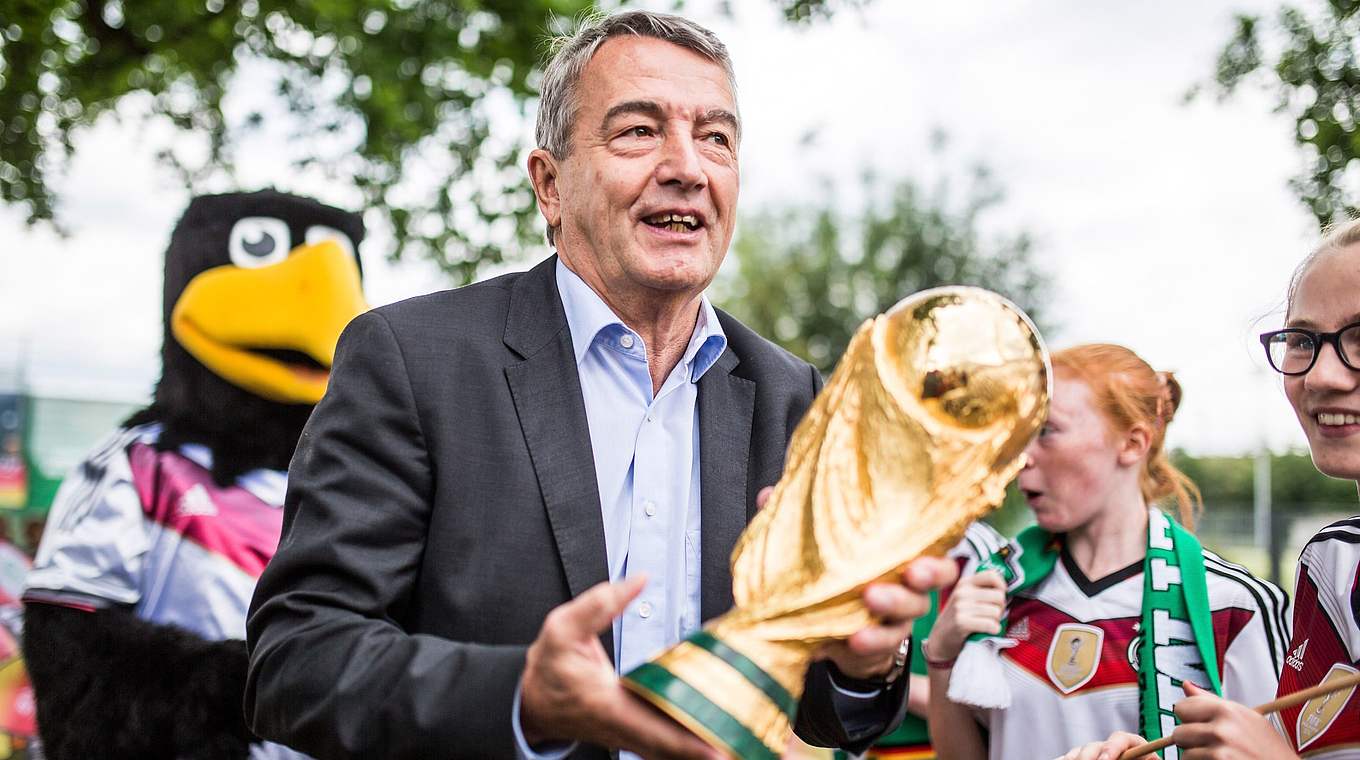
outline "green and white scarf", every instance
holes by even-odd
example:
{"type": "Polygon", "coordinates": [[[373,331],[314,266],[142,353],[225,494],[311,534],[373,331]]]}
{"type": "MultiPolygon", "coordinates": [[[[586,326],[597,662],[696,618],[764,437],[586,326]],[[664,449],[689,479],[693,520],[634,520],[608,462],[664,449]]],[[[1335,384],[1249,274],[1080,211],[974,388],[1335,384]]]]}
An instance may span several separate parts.
{"type": "MultiPolygon", "coordinates": [[[[1182,683],[1188,680],[1221,694],[1202,548],[1196,537],[1158,509],[1149,510],[1148,546],[1143,568],[1144,586],[1137,660],[1140,689],[1140,734],[1151,741],[1169,734],[1178,723],[1172,707],[1184,693],[1182,683]]],[[[973,634],[960,653],[951,675],[949,699],[983,708],[1003,709],[1010,706],[1010,691],[1000,665],[1000,651],[1017,643],[1005,637],[1007,622],[1003,617],[1000,635],[973,634]]],[[[1035,526],[1022,531],[1012,543],[1002,548],[978,565],[977,571],[996,570],[1006,579],[1008,599],[1042,582],[1054,570],[1061,548],[1061,539],[1035,526]]]]}

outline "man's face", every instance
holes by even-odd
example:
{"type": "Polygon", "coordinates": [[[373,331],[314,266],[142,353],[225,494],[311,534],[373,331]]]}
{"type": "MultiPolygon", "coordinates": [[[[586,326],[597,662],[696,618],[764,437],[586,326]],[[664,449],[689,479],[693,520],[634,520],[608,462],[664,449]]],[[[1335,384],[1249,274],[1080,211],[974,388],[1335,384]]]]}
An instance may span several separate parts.
{"type": "Polygon", "coordinates": [[[739,182],[737,106],[722,67],[694,52],[661,40],[644,37],[617,37],[607,40],[588,63],[578,87],[579,103],[568,156],[557,162],[556,204],[539,202],[550,223],[558,216],[556,242],[560,255],[585,279],[605,291],[606,298],[663,292],[699,292],[713,279],[728,249],[734,225],[739,182]]]}

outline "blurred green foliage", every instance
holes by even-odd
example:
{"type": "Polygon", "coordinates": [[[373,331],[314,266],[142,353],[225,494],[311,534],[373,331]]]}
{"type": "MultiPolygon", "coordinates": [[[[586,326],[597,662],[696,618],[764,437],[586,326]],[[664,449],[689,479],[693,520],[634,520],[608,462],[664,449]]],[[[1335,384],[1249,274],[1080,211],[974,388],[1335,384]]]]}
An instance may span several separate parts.
{"type": "MultiPolygon", "coordinates": [[[[1289,452],[1271,456],[1271,498],[1276,508],[1286,508],[1295,504],[1322,505],[1353,505],[1357,499],[1354,481],[1333,479],[1319,473],[1306,452],[1289,452]]],[[[1206,505],[1212,506],[1217,504],[1250,507],[1254,498],[1254,461],[1252,457],[1196,457],[1179,450],[1172,452],[1172,462],[1195,482],[1201,490],[1206,505]]]]}
{"type": "Polygon", "coordinates": [[[978,168],[969,179],[960,199],[955,199],[948,179],[928,188],[906,179],[886,186],[871,176],[864,178],[865,209],[850,215],[837,206],[838,193],[832,188],[820,203],[765,211],[742,220],[732,252],[737,268],[716,283],[716,300],[753,329],[829,373],[861,322],[887,309],[909,293],[946,284],[978,285],[1005,295],[1027,311],[1042,328],[1043,306],[1049,295],[1049,281],[1033,260],[1033,243],[1028,232],[984,234],[984,216],[1002,200],[1002,192],[986,170],[978,168]]]}
{"type": "Polygon", "coordinates": [[[487,97],[502,91],[521,112],[536,90],[536,68],[545,34],[591,6],[590,0],[394,0],[378,3],[355,0],[76,0],[68,2],[6,0],[0,8],[0,201],[22,205],[30,222],[53,221],[57,205],[50,179],[71,152],[76,133],[107,112],[140,122],[167,119],[181,137],[192,135],[208,144],[203,158],[190,161],[167,145],[160,157],[179,171],[190,189],[214,172],[234,167],[234,145],[267,117],[257,112],[229,124],[221,108],[243,61],[272,61],[276,92],[296,128],[297,164],[321,167],[338,181],[358,187],[367,206],[387,215],[400,244],[397,253],[428,255],[460,281],[472,280],[480,264],[501,260],[503,241],[542,239],[533,198],[518,162],[518,140],[489,140],[487,97]],[[429,182],[402,184],[412,171],[429,182]]]}
{"type": "MultiPolygon", "coordinates": [[[[1271,501],[1278,518],[1286,519],[1317,512],[1355,513],[1356,487],[1354,481],[1329,478],[1316,470],[1307,452],[1289,452],[1271,456],[1271,501]]],[[[1216,518],[1221,532],[1226,518],[1230,523],[1240,523],[1243,532],[1250,530],[1254,497],[1254,458],[1250,456],[1193,456],[1180,449],[1171,453],[1172,462],[1195,482],[1201,491],[1205,506],[1205,517],[1216,518]]],[[[1013,482],[1001,507],[985,519],[1005,536],[1013,536],[1033,521],[1031,513],[1013,482]]],[[[1264,572],[1264,565],[1257,570],[1264,572]]]]}
{"type": "Polygon", "coordinates": [[[843,8],[860,8],[868,4],[872,0],[775,0],[776,4],[783,13],[786,19],[795,23],[806,23],[827,18],[843,8]]]}
{"type": "Polygon", "coordinates": [[[1233,33],[1218,56],[1214,85],[1220,97],[1227,97],[1248,82],[1263,87],[1275,94],[1277,109],[1295,120],[1294,138],[1304,153],[1304,166],[1290,184],[1293,191],[1323,225],[1356,212],[1360,197],[1360,135],[1356,121],[1360,111],[1360,66],[1355,55],[1360,38],[1360,3],[1353,0],[1333,0],[1309,5],[1310,13],[1293,6],[1283,6],[1270,22],[1256,16],[1238,15],[1233,33]]]}

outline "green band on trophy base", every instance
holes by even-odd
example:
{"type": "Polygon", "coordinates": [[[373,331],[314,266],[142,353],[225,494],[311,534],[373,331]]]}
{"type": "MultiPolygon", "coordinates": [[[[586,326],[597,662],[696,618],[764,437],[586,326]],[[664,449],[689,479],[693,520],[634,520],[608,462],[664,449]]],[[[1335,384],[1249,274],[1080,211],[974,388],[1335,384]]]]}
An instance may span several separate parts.
{"type": "Polygon", "coordinates": [[[699,630],[685,640],[711,653],[728,664],[740,673],[775,703],[792,723],[797,709],[797,702],[789,692],[773,678],[747,657],[728,646],[705,630],[699,630]]]}
{"type": "Polygon", "coordinates": [[[657,698],[652,701],[663,707],[672,707],[686,714],[735,753],[737,757],[758,760],[779,760],[779,753],[775,752],[738,721],[691,686],[662,667],[648,661],[628,673],[624,678],[657,698]]]}

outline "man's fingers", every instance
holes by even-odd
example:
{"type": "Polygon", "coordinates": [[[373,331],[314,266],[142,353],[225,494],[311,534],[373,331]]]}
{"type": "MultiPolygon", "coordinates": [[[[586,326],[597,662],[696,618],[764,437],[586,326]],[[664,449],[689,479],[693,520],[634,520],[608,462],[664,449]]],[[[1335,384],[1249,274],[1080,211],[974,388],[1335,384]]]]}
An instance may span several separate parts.
{"type": "Polygon", "coordinates": [[[910,633],[910,627],[905,625],[899,626],[873,626],[860,630],[845,641],[849,651],[856,655],[865,656],[873,656],[891,654],[897,651],[901,643],[910,633]]]}
{"type": "Polygon", "coordinates": [[[724,756],[674,721],[632,695],[628,695],[614,716],[623,735],[620,739],[621,748],[634,750],[645,757],[663,760],[724,760],[724,756]]]}
{"type": "Polygon", "coordinates": [[[620,615],[645,586],[647,581],[645,573],[626,578],[618,583],[600,582],[577,597],[556,608],[548,617],[555,617],[565,625],[567,632],[574,634],[584,634],[592,637],[612,624],[613,620],[620,615]]]}
{"type": "Polygon", "coordinates": [[[917,618],[929,611],[929,599],[920,593],[914,593],[899,585],[887,583],[875,583],[866,587],[863,596],[865,603],[871,614],[885,621],[894,622],[917,618]]]}
{"type": "Polygon", "coordinates": [[[907,587],[922,593],[954,584],[958,579],[959,569],[955,561],[942,557],[919,557],[908,564],[902,574],[903,581],[907,587]]]}

